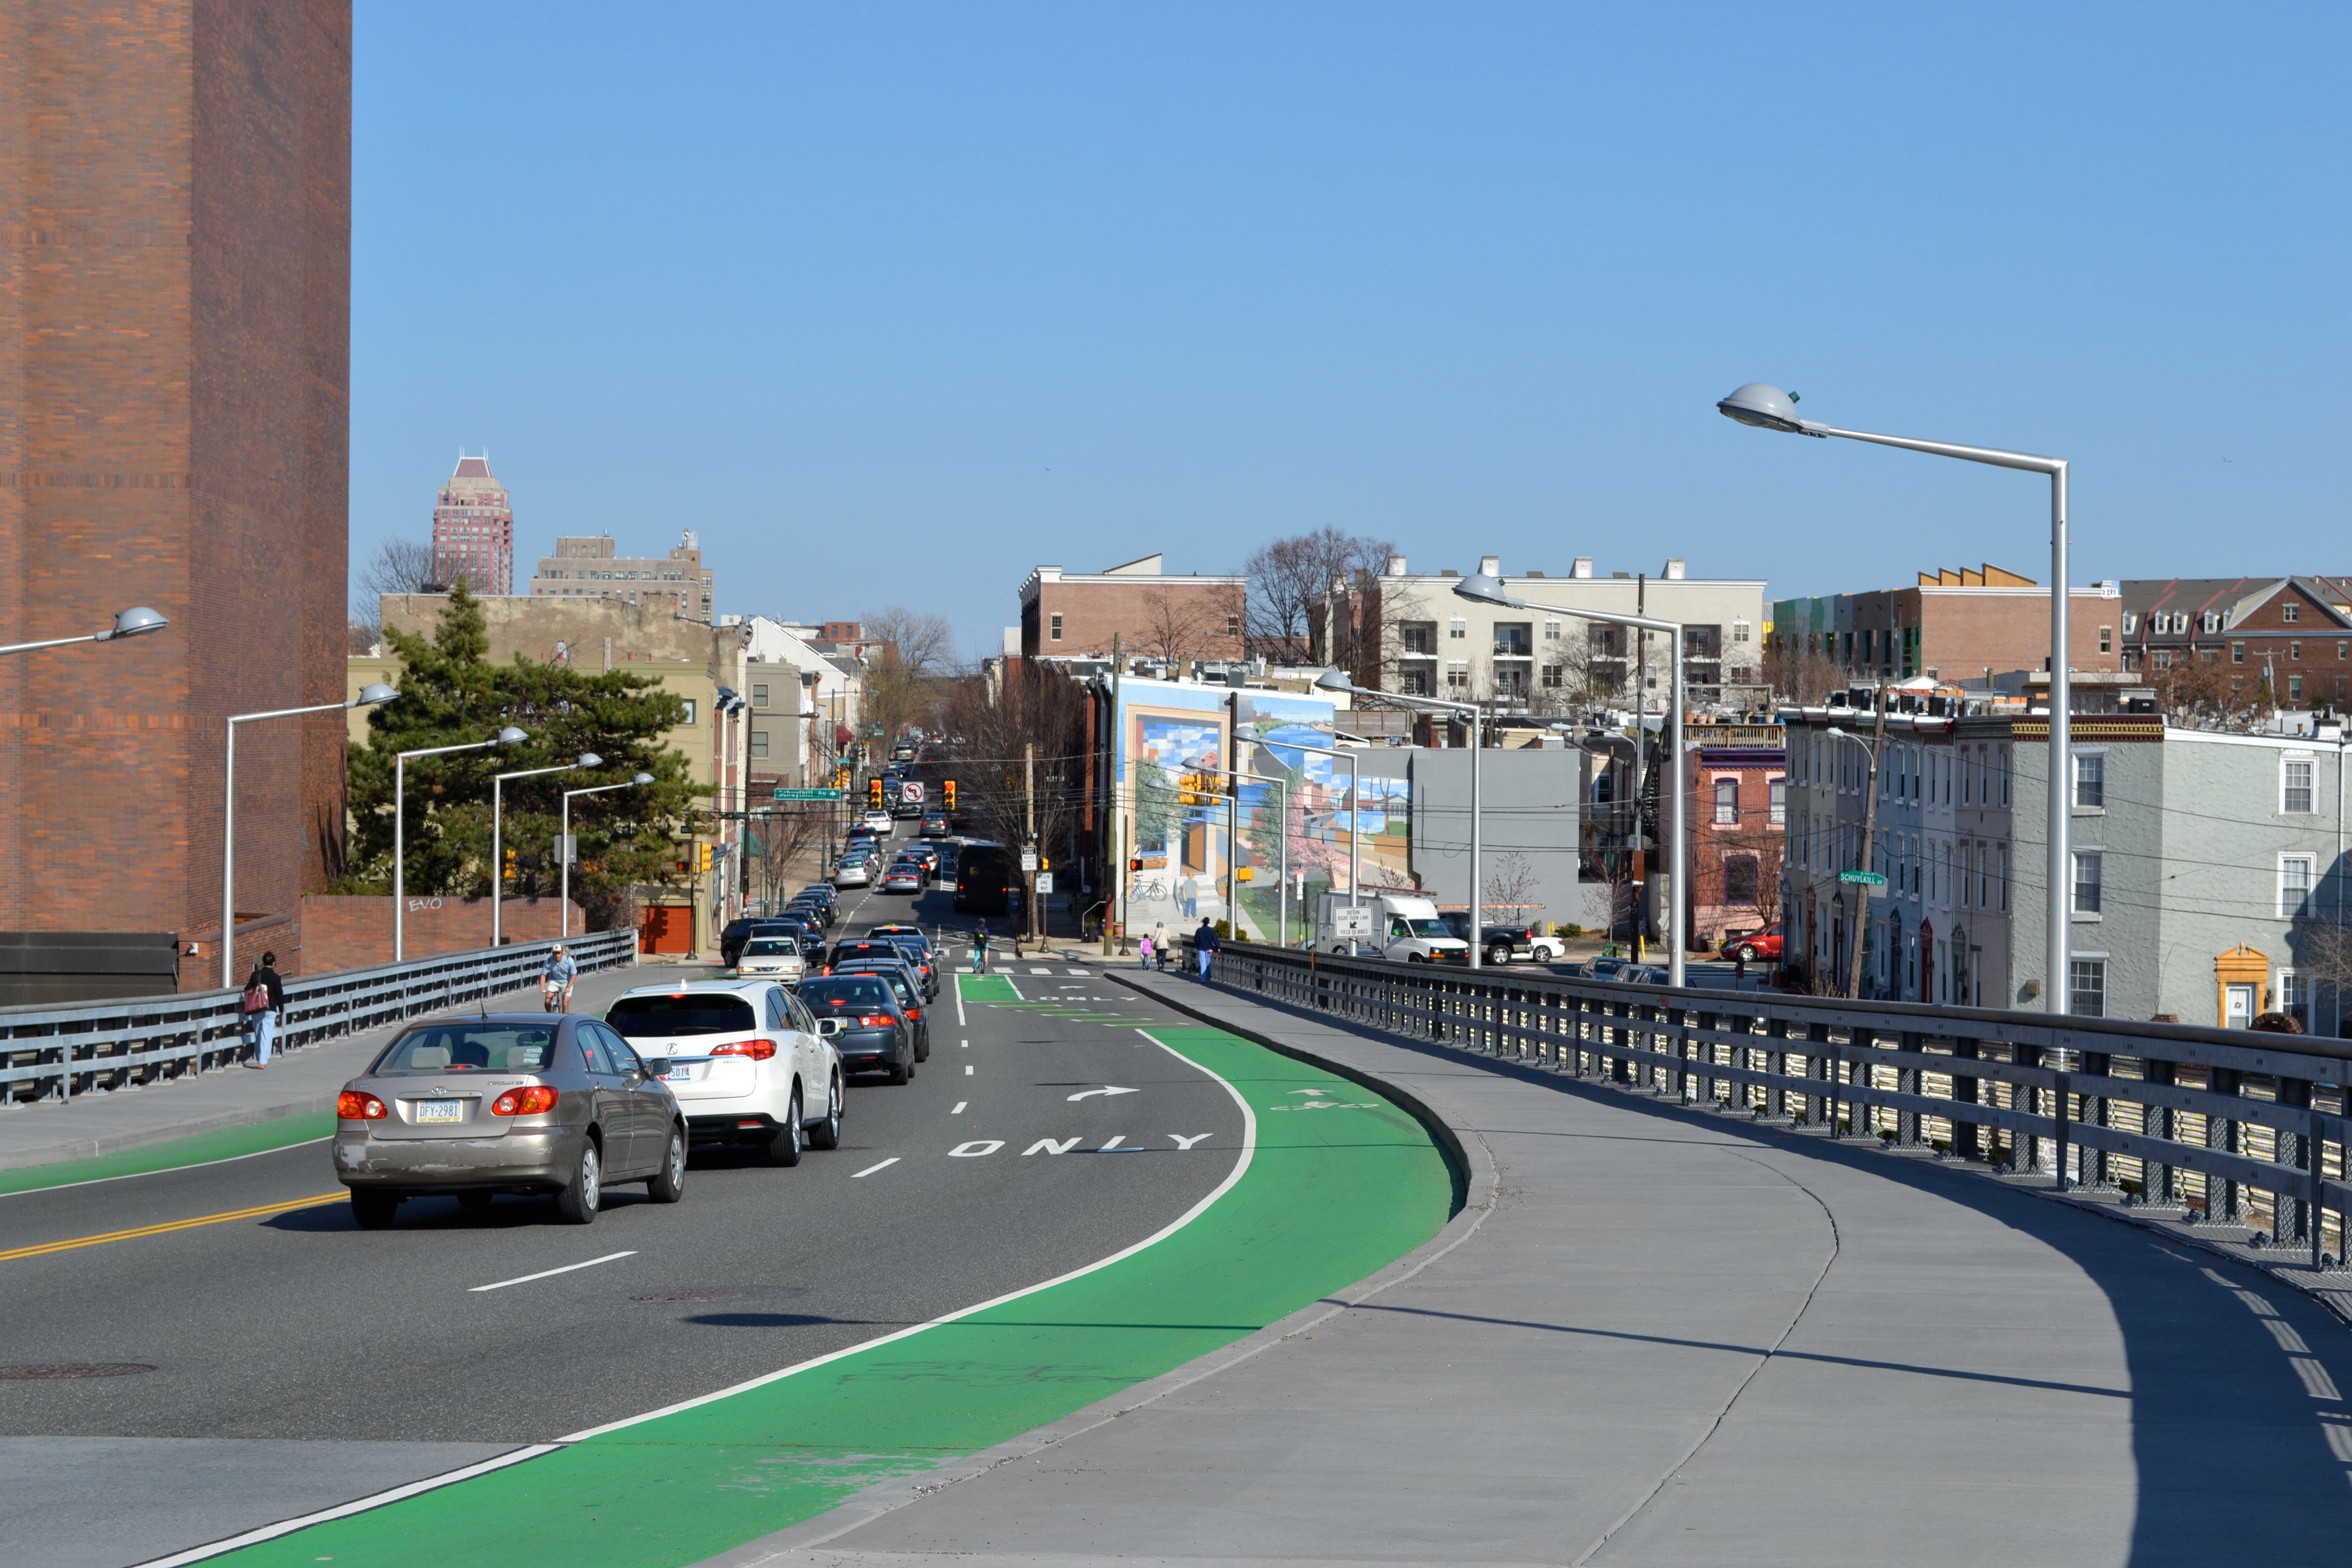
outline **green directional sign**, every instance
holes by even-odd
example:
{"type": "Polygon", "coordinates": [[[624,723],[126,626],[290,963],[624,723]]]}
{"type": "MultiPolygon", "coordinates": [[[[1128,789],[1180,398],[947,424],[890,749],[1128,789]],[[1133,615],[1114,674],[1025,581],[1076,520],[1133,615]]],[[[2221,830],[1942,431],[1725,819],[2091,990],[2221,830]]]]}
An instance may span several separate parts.
{"type": "Polygon", "coordinates": [[[1839,873],[1838,879],[1841,883],[1879,888],[1885,887],[1886,878],[1878,872],[1864,870],[1843,870],[1839,873]]]}
{"type": "Polygon", "coordinates": [[[829,788],[776,788],[772,798],[780,801],[815,801],[836,802],[846,797],[846,791],[829,788]]]}

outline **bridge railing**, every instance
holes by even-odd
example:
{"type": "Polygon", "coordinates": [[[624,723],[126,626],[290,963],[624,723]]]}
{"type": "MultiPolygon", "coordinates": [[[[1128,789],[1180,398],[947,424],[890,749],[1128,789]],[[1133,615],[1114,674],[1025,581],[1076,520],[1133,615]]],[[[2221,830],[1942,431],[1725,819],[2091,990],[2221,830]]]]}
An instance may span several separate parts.
{"type": "Polygon", "coordinates": [[[2126,1202],[2179,1213],[2190,1222],[2252,1226],[2258,1242],[2308,1248],[2313,1263],[2342,1263],[2352,1187],[2347,1185],[2347,1083],[2352,1083],[2352,1041],[2007,1011],[1612,984],[1505,969],[1478,972],[1229,942],[1217,958],[1215,984],[1402,1036],[1579,1077],[1601,1076],[1682,1100],[1822,1127],[1832,1137],[1869,1137],[2053,1176],[2058,1184],[2121,1190],[2126,1202]]]}
{"type": "MultiPolygon", "coordinates": [[[[217,989],[165,995],[0,1008],[0,1105],[61,1104],[86,1094],[162,1084],[238,1061],[245,1052],[240,991],[217,989]]],[[[292,1049],[432,1011],[479,1001],[532,984],[554,942],[538,941],[288,980],[274,1039],[277,1047],[292,1049]]],[[[623,930],[567,939],[566,944],[583,973],[635,963],[637,933],[623,930]]]]}

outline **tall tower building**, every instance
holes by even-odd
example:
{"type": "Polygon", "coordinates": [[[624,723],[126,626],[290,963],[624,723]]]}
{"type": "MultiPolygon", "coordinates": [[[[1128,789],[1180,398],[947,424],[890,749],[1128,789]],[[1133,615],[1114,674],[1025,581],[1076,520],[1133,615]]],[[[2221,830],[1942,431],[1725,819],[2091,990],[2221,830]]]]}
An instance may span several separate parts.
{"type": "MultiPolygon", "coordinates": [[[[226,717],[341,700],[345,679],[352,26],[351,0],[12,0],[0,6],[0,644],[89,634],[127,605],[150,605],[170,618],[168,629],[128,643],[84,644],[0,659],[0,928],[38,933],[116,933],[163,947],[176,936],[185,987],[219,982],[226,717]]],[[[268,947],[299,963],[301,895],[341,869],[345,715],[334,711],[239,727],[236,779],[236,961],[268,947]]],[[[19,1000],[15,979],[34,974],[9,942],[0,962],[0,998],[19,1000]]]]}
{"type": "Polygon", "coordinates": [[[440,492],[433,516],[431,545],[436,580],[448,584],[462,577],[476,595],[509,595],[513,592],[513,518],[508,492],[493,477],[487,456],[468,457],[461,452],[455,470],[440,492]]]}

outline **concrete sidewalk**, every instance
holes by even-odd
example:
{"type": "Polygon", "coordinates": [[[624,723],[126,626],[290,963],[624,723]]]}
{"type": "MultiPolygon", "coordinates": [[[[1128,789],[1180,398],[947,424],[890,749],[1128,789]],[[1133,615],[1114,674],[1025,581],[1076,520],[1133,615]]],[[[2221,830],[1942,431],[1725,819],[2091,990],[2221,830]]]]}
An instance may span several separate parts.
{"type": "Polygon", "coordinates": [[[1468,1163],[1468,1205],[1437,1239],[1402,1266],[1234,1347],[987,1457],[897,1482],[715,1563],[1048,1564],[1641,1563],[2336,1563],[2352,1521],[2352,1335],[2316,1301],[2168,1239],[1920,1155],[1890,1153],[1319,1022],[1200,984],[1111,967],[1110,974],[1223,1026],[1391,1085],[1441,1121],[1468,1163]]]}
{"type": "MultiPolygon", "coordinates": [[[[267,1071],[233,1067],[135,1089],[79,1094],[71,1102],[45,1101],[0,1109],[0,1170],[13,1170],[121,1152],[171,1140],[332,1109],[338,1091],[397,1030],[390,1025],[277,1055],[267,1071]]],[[[655,979],[646,967],[595,971],[574,983],[573,1005],[577,1010],[599,1012],[624,990],[655,979]]],[[[491,1005],[537,1008],[536,984],[514,991],[491,1005]]]]}

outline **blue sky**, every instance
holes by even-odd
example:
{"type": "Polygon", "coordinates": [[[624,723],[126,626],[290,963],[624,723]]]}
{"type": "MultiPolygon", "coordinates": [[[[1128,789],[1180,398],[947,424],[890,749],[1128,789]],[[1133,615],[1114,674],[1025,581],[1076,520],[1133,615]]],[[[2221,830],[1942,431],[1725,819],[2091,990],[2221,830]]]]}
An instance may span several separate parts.
{"type": "Polygon", "coordinates": [[[991,652],[1033,563],[1090,571],[1157,547],[1175,572],[1233,570],[1257,542],[1325,522],[1395,540],[1415,565],[1597,566],[1769,577],[1779,594],[1864,589],[1984,559],[2044,575],[2046,489],[2031,476],[1735,427],[1711,404],[1744,380],[1777,380],[1827,422],[2058,454],[2074,461],[2076,578],[2352,570],[2347,498],[2347,7],[1307,5],[529,5],[358,0],[352,479],[354,563],[389,533],[419,536],[458,447],[484,448],[515,495],[521,574],[560,532],[600,532],[656,554],[698,529],[725,610],[839,618],[897,603],[949,616],[966,651],[991,652]]]}

